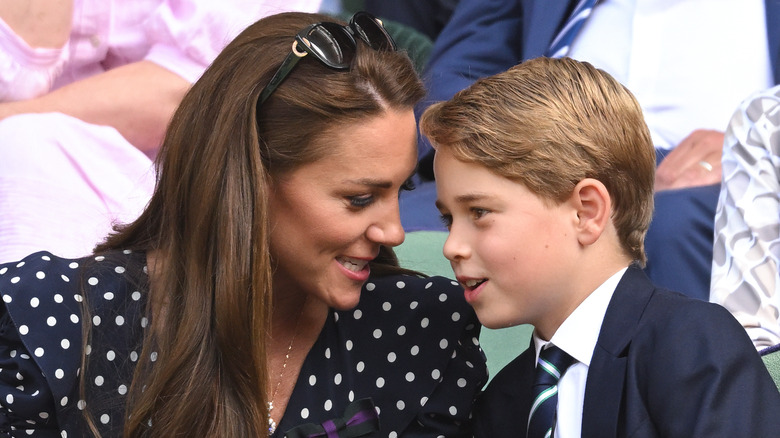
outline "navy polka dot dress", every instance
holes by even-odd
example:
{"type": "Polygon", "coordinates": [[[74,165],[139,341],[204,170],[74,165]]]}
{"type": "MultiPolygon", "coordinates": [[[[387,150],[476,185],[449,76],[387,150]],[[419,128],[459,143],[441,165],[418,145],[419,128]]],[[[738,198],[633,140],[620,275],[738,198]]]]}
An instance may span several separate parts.
{"type": "MultiPolygon", "coordinates": [[[[469,422],[472,400],[487,378],[484,356],[478,344],[479,326],[458,285],[443,277],[421,278],[397,275],[370,279],[364,287],[359,305],[350,311],[332,311],[304,363],[286,411],[272,437],[310,436],[312,431],[333,437],[360,422],[367,408],[377,415],[372,428],[361,437],[470,437],[469,422]],[[365,410],[356,414],[359,403],[365,410]]],[[[103,437],[121,436],[126,395],[148,321],[144,313],[147,285],[144,254],[126,252],[68,261],[45,252],[34,253],[21,261],[0,266],[0,437],[84,437],[83,410],[87,408],[103,437]],[[79,383],[82,351],[87,352],[89,368],[84,376],[90,405],[80,398],[79,383]],[[87,344],[82,341],[82,309],[86,302],[92,335],[87,344]]]]}

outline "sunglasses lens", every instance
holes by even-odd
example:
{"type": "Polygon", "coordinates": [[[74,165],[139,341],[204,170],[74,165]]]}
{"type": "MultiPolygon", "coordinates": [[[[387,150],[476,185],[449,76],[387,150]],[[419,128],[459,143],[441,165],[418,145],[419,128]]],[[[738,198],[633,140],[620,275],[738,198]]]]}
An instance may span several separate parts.
{"type": "Polygon", "coordinates": [[[355,54],[355,48],[354,41],[351,36],[347,33],[343,27],[335,23],[323,22],[312,28],[307,35],[309,49],[322,61],[330,67],[339,69],[348,68],[355,54]]]}
{"type": "Polygon", "coordinates": [[[358,37],[375,50],[385,50],[392,51],[396,50],[395,42],[389,34],[376,18],[367,13],[359,12],[354,15],[350,23],[351,27],[358,37]]]}

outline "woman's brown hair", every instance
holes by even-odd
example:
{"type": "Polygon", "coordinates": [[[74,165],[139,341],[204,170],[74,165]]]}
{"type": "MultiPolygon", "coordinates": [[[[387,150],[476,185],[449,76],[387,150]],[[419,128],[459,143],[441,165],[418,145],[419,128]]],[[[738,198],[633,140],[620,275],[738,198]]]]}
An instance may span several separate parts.
{"type": "MultiPolygon", "coordinates": [[[[124,436],[189,436],[258,437],[267,435],[266,377],[268,373],[266,347],[270,324],[272,273],[269,246],[268,207],[269,181],[330,153],[323,138],[341,127],[381,114],[390,109],[410,109],[425,93],[408,57],[403,52],[375,51],[360,43],[351,69],[344,71],[331,70],[307,55],[256,113],[257,96],[289,52],[295,33],[314,22],[334,20],[317,14],[285,13],[265,18],[249,27],[225,48],[183,99],[170,124],[158,158],[158,182],[147,210],[135,222],[121,227],[95,250],[106,254],[121,248],[155,253],[149,267],[151,288],[147,311],[151,318],[128,395],[124,436]],[[155,351],[156,362],[149,358],[155,351]]],[[[382,251],[385,260],[393,264],[392,251],[382,251]]]]}

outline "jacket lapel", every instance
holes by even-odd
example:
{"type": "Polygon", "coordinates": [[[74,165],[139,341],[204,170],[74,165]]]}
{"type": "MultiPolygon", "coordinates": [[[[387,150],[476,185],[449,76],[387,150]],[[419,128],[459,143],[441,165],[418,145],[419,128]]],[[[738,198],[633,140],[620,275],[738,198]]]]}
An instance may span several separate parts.
{"type": "Polygon", "coordinates": [[[583,412],[582,437],[602,437],[617,436],[626,377],[627,355],[633,337],[640,319],[653,292],[654,288],[641,269],[635,266],[630,266],[620,281],[607,309],[589,370],[586,386],[583,412]]]}
{"type": "Polygon", "coordinates": [[[527,5],[524,9],[527,12],[524,17],[523,50],[523,60],[543,56],[566,19],[568,11],[573,7],[570,0],[532,0],[523,2],[527,5]]]}

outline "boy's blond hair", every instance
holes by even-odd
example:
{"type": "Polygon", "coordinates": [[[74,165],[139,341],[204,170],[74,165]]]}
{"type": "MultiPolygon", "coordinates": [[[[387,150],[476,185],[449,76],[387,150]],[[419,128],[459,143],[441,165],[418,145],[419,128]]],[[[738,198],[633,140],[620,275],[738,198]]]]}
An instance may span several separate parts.
{"type": "Polygon", "coordinates": [[[641,264],[645,264],[644,239],[652,216],[655,150],[639,104],[631,93],[607,73],[587,63],[568,59],[537,58],[522,63],[502,73],[479,80],[447,101],[434,104],[423,114],[420,124],[421,130],[437,149],[446,148],[459,160],[484,166],[499,175],[520,183],[542,198],[555,203],[561,203],[570,196],[576,184],[585,178],[595,178],[605,185],[611,197],[613,209],[612,217],[621,245],[628,255],[641,264]]]}

